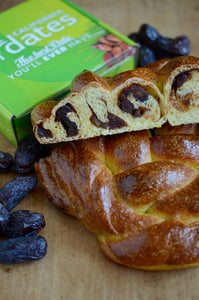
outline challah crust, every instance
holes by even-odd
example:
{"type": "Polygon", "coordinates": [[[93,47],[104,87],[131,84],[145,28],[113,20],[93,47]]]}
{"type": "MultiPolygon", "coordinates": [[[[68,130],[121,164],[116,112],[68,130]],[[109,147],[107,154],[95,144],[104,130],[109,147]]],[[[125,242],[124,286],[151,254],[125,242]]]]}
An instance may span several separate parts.
{"type": "Polygon", "coordinates": [[[158,135],[152,136],[148,130],[98,137],[91,139],[68,142],[53,150],[49,157],[41,159],[35,166],[36,172],[41,181],[43,188],[53,205],[81,221],[86,227],[97,235],[101,249],[106,256],[119,264],[145,270],[168,270],[199,266],[199,141],[197,124],[175,127],[165,124],[162,129],[158,129],[158,135]]]}

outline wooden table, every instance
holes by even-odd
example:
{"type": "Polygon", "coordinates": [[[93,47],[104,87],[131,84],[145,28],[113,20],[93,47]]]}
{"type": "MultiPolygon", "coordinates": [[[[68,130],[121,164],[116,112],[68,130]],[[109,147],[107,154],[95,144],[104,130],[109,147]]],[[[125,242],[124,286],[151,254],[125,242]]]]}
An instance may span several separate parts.
{"type": "MultiPolygon", "coordinates": [[[[0,265],[1,278],[0,283],[0,299],[5,300],[13,299],[36,300],[87,299],[91,300],[95,299],[122,300],[130,299],[137,300],[154,300],[199,299],[199,268],[195,268],[178,271],[162,272],[149,272],[136,270],[120,266],[110,261],[101,253],[95,236],[76,220],[63,214],[50,205],[39,185],[17,208],[21,208],[39,212],[44,214],[46,221],[46,226],[42,233],[48,241],[48,252],[44,259],[31,263],[26,263],[15,265],[0,265]]],[[[192,45],[191,55],[199,56],[199,0],[168,0],[164,1],[152,0],[111,0],[107,1],[103,0],[98,1],[86,0],[74,0],[72,1],[126,35],[138,29],[142,23],[148,23],[155,26],[161,34],[173,37],[184,34],[190,38],[192,45]]],[[[16,149],[4,136],[0,135],[0,150],[14,154],[16,149]]],[[[0,2],[1,11],[18,2],[13,0],[5,0],[0,2]]],[[[0,175],[0,186],[2,186],[17,174],[0,175]]]]}

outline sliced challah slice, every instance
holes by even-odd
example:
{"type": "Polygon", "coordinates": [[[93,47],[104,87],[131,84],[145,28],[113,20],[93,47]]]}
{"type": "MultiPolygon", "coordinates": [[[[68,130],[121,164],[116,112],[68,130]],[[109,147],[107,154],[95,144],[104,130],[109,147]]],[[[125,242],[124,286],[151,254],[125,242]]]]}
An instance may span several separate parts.
{"type": "Polygon", "coordinates": [[[54,143],[81,139],[103,135],[107,135],[138,130],[155,128],[159,127],[167,121],[172,125],[179,125],[199,122],[199,58],[188,56],[183,56],[166,60],[161,60],[142,68],[127,71],[119,74],[111,78],[102,78],[93,72],[85,71],[75,77],[72,83],[70,94],[60,102],[44,102],[33,109],[31,117],[34,131],[36,137],[40,143],[54,143]]]}
{"type": "Polygon", "coordinates": [[[167,136],[167,128],[163,129],[163,135],[160,128],[157,136],[150,136],[148,130],[129,132],[108,136],[102,136],[91,139],[67,142],[53,150],[50,156],[42,159],[35,165],[35,169],[44,189],[52,204],[81,221],[87,228],[96,234],[103,253],[112,260],[120,264],[144,270],[169,270],[190,267],[199,265],[199,138],[196,126],[172,128],[167,136]]]}
{"type": "Polygon", "coordinates": [[[159,87],[163,94],[163,112],[166,118],[171,125],[177,125],[193,123],[199,123],[199,58],[191,56],[179,56],[181,57],[176,57],[167,61],[166,60],[158,61],[154,63],[146,66],[157,73],[159,79],[158,82],[159,87]]]}
{"type": "Polygon", "coordinates": [[[146,129],[161,126],[165,121],[161,112],[161,108],[162,96],[156,84],[158,79],[156,74],[148,69],[141,68],[134,70],[125,72],[112,78],[104,79],[94,73],[89,71],[85,71],[75,77],[72,83],[71,92],[68,96],[58,103],[54,102],[44,102],[33,109],[31,116],[34,134],[40,143],[53,143],[81,139],[103,135],[114,134],[129,131],[146,129]]]}

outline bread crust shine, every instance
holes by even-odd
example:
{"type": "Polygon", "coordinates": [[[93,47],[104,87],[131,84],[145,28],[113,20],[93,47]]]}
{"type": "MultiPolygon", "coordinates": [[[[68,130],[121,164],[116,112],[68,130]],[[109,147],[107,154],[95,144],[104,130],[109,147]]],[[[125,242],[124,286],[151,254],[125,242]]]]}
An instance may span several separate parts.
{"type": "Polygon", "coordinates": [[[49,157],[41,159],[35,166],[36,172],[46,193],[53,205],[78,219],[90,230],[96,234],[102,251],[110,259],[120,264],[127,266],[145,270],[170,270],[191,267],[199,265],[199,147],[198,124],[187,126],[172,127],[168,129],[168,124],[152,134],[147,130],[126,133],[109,136],[102,136],[91,139],[68,142],[53,150],[49,157]]]}

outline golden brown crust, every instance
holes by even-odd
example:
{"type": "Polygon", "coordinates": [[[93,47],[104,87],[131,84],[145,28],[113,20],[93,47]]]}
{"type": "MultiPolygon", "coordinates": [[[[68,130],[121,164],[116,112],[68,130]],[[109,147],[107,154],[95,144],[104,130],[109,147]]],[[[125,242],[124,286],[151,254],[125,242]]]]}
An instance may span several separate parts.
{"type": "Polygon", "coordinates": [[[144,207],[144,209],[147,204],[147,209],[160,198],[169,197],[176,190],[184,187],[188,183],[196,177],[196,173],[195,170],[185,165],[179,164],[169,161],[157,161],[149,163],[143,164],[137,167],[121,173],[115,175],[113,179],[115,192],[119,200],[124,202],[128,204],[135,209],[138,209],[144,207]]]}
{"type": "Polygon", "coordinates": [[[117,174],[125,170],[129,170],[129,166],[134,167],[138,165],[146,163],[150,160],[151,155],[150,151],[149,132],[149,131],[145,130],[136,132],[130,135],[127,132],[121,135],[117,135],[117,139],[115,136],[109,136],[108,139],[109,143],[105,143],[105,159],[106,165],[110,170],[112,174],[117,174]]]}
{"type": "Polygon", "coordinates": [[[34,126],[38,124],[43,121],[51,115],[52,110],[55,106],[57,103],[57,101],[50,100],[48,101],[42,102],[42,103],[35,107],[35,108],[32,113],[31,117],[32,125],[34,126]]]}
{"type": "Polygon", "coordinates": [[[95,73],[88,70],[84,70],[84,71],[76,76],[73,80],[71,84],[71,92],[80,93],[83,88],[88,86],[90,85],[95,86],[99,86],[101,87],[109,90],[110,89],[108,83],[107,85],[107,81],[95,73]]]}
{"type": "Polygon", "coordinates": [[[157,84],[158,78],[156,74],[154,72],[147,68],[137,68],[137,69],[124,72],[114,76],[111,81],[110,84],[112,88],[113,89],[114,89],[123,84],[127,81],[134,78],[135,79],[139,80],[137,81],[142,81],[149,82],[153,84],[157,84]]]}
{"type": "Polygon", "coordinates": [[[161,59],[159,60],[158,60],[145,66],[147,68],[156,73],[158,73],[161,68],[168,63],[170,59],[161,59]]]}
{"type": "Polygon", "coordinates": [[[192,164],[196,166],[199,164],[199,141],[198,137],[199,136],[182,134],[178,135],[174,134],[172,135],[158,136],[152,137],[150,141],[151,145],[151,153],[154,158],[154,159],[159,160],[174,160],[178,162],[186,162],[190,164],[192,164]]]}
{"type": "Polygon", "coordinates": [[[173,76],[173,71],[175,75],[175,73],[182,72],[192,69],[199,68],[199,58],[194,56],[181,56],[171,59],[167,59],[159,60],[146,66],[146,68],[148,68],[152,71],[156,73],[158,77],[158,85],[161,91],[163,92],[164,86],[168,81],[171,76],[173,76]]]}
{"type": "MultiPolygon", "coordinates": [[[[112,234],[120,233],[124,233],[137,227],[142,228],[149,224],[154,223],[155,217],[150,219],[134,214],[131,208],[126,207],[125,205],[116,201],[112,188],[112,175],[110,171],[106,166],[105,151],[108,145],[105,141],[105,137],[95,138],[95,142],[91,139],[74,142],[70,142],[54,150],[48,158],[43,159],[36,163],[35,168],[39,178],[43,178],[42,182],[45,192],[55,206],[59,207],[67,213],[73,212],[72,215],[77,217],[86,227],[95,232],[100,232],[112,234]],[[62,199],[62,203],[60,206],[60,193],[65,193],[62,199]],[[119,212],[123,210],[123,214],[118,221],[119,212]],[[57,195],[56,192],[57,189],[61,190],[57,195]],[[132,218],[134,221],[132,224],[132,218]]],[[[137,165],[141,162],[139,157],[133,161],[133,165],[137,165]]],[[[141,149],[138,143],[134,148],[135,151],[141,149]]],[[[118,151],[118,145],[111,150],[118,151]]],[[[129,167],[124,164],[124,169],[129,167]]],[[[148,135],[147,130],[144,135],[148,135]]]]}
{"type": "Polygon", "coordinates": [[[133,267],[140,269],[151,270],[170,270],[174,268],[181,268],[193,266],[198,263],[199,253],[198,241],[199,229],[199,223],[192,224],[188,227],[182,223],[175,220],[169,220],[151,226],[142,231],[135,232],[135,233],[126,237],[115,239],[112,237],[100,236],[99,240],[101,248],[105,255],[106,255],[118,263],[133,267]]]}
{"type": "Polygon", "coordinates": [[[179,69],[184,71],[187,69],[191,69],[198,68],[199,66],[199,59],[198,57],[190,56],[181,56],[177,57],[173,58],[175,59],[170,59],[166,64],[165,63],[161,69],[160,67],[158,71],[158,75],[161,74],[161,75],[170,76],[171,73],[179,68],[179,69]]]}
{"type": "Polygon", "coordinates": [[[165,134],[164,128],[160,129],[157,136],[151,136],[147,130],[111,136],[103,136],[92,139],[66,143],[54,150],[48,158],[41,159],[35,166],[36,171],[44,189],[51,202],[58,208],[80,220],[86,227],[97,235],[101,248],[106,256],[118,263],[128,266],[146,270],[168,270],[189,267],[199,265],[199,137],[196,131],[186,133],[187,129],[181,126],[179,135],[174,127],[170,127],[170,135],[165,134]]]}
{"type": "Polygon", "coordinates": [[[154,135],[164,135],[181,134],[190,134],[199,135],[199,123],[194,123],[186,124],[175,126],[170,125],[167,121],[165,124],[163,124],[161,128],[155,128],[153,132],[154,132],[154,135]]]}
{"type": "Polygon", "coordinates": [[[156,215],[161,216],[161,217],[166,219],[170,217],[171,216],[188,224],[195,221],[196,220],[198,220],[199,216],[199,203],[198,190],[197,186],[199,185],[199,178],[197,175],[197,177],[191,180],[189,184],[176,191],[172,196],[167,196],[162,199],[154,204],[155,205],[151,206],[148,212],[152,215],[156,215]],[[183,196],[186,195],[186,197],[183,196]]]}

